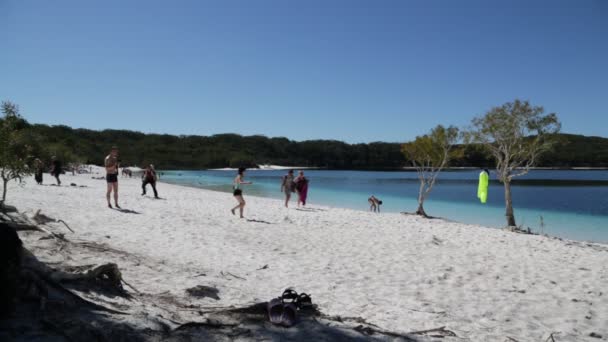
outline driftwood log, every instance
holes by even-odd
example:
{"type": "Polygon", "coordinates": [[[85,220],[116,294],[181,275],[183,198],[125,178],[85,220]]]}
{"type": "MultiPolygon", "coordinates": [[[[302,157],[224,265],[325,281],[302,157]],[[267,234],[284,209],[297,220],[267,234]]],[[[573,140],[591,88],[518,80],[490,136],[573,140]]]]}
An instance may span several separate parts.
{"type": "Polygon", "coordinates": [[[7,223],[0,223],[0,316],[4,316],[10,314],[15,308],[15,301],[19,279],[22,256],[22,242],[16,232],[7,223]]]}
{"type": "Polygon", "coordinates": [[[60,271],[55,271],[49,274],[48,276],[55,281],[60,282],[75,282],[79,281],[94,282],[103,282],[108,284],[108,286],[115,288],[113,289],[123,290],[122,285],[122,276],[117,264],[111,263],[101,265],[80,273],[68,273],[60,271]]]}

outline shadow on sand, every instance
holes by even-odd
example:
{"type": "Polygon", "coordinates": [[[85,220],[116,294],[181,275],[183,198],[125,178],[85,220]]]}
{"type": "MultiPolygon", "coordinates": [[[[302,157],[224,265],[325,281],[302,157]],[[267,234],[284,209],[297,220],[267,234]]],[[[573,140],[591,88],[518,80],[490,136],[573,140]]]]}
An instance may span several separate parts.
{"type": "Polygon", "coordinates": [[[247,219],[247,222],[263,223],[266,224],[274,224],[272,223],[267,221],[254,219],[247,219]]]}
{"type": "Polygon", "coordinates": [[[141,214],[141,213],[134,210],[127,209],[121,208],[114,208],[112,209],[118,211],[122,213],[133,214],[141,214]]]}
{"type": "MultiPolygon", "coordinates": [[[[315,310],[299,316],[298,323],[289,329],[268,323],[266,311],[266,303],[259,303],[248,307],[227,309],[210,312],[200,312],[200,320],[193,322],[178,322],[152,313],[143,315],[130,313],[130,306],[136,302],[149,300],[159,302],[152,294],[138,294],[135,302],[128,293],[112,291],[103,286],[92,286],[86,284],[64,283],[63,286],[48,286],[42,295],[47,298],[42,310],[38,296],[20,296],[19,304],[11,315],[0,319],[0,341],[45,340],[56,341],[171,341],[175,342],[206,341],[261,340],[274,341],[429,341],[422,337],[397,334],[373,329],[366,325],[348,325],[340,318],[326,316],[315,310]],[[80,293],[93,292],[99,294],[98,299],[120,297],[127,299],[121,306],[107,302],[99,304],[76,295],[73,291],[80,293]]],[[[38,260],[33,254],[25,251],[27,255],[24,264],[25,268],[35,267],[49,273],[58,272],[38,260]]],[[[65,267],[60,272],[80,272],[79,267],[65,267]]]]}
{"type": "Polygon", "coordinates": [[[312,212],[319,212],[326,211],[325,209],[315,208],[300,207],[295,209],[299,211],[312,212]]]}
{"type": "Polygon", "coordinates": [[[12,313],[0,318],[0,341],[172,341],[176,342],[203,341],[265,340],[270,341],[431,341],[424,336],[394,333],[382,329],[359,318],[331,317],[323,314],[315,309],[301,314],[296,325],[289,328],[275,326],[268,322],[266,311],[267,303],[260,303],[241,308],[223,308],[205,312],[206,307],[196,307],[190,299],[177,297],[173,300],[164,294],[125,291],[122,287],[116,288],[115,280],[103,278],[78,280],[69,276],[87,274],[93,265],[73,265],[74,257],[84,255],[111,258],[120,256],[125,267],[139,265],[143,262],[135,255],[100,244],[51,239],[41,240],[36,236],[29,236],[30,241],[46,241],[50,244],[33,247],[40,253],[47,253],[50,247],[59,248],[65,260],[47,265],[22,246],[21,241],[14,232],[7,231],[8,225],[0,225],[5,233],[11,233],[15,238],[10,241],[2,235],[2,251],[3,261],[15,259],[12,268],[1,268],[4,281],[12,279],[19,289],[13,293],[19,301],[12,313]],[[192,311],[193,307],[197,311],[196,315],[183,316],[179,313],[183,310],[192,311]]]}

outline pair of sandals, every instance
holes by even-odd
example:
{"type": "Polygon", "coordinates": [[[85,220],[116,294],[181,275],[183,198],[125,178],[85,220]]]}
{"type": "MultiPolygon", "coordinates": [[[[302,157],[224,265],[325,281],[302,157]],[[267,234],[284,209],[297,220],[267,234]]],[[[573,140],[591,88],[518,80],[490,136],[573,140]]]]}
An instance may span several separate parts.
{"type": "Polygon", "coordinates": [[[309,310],[313,308],[312,301],[310,295],[303,293],[299,294],[295,291],[291,289],[286,289],[283,293],[281,297],[275,298],[270,301],[267,306],[269,319],[271,323],[284,326],[285,327],[290,327],[296,324],[297,320],[297,314],[298,310],[303,311],[309,310]]]}

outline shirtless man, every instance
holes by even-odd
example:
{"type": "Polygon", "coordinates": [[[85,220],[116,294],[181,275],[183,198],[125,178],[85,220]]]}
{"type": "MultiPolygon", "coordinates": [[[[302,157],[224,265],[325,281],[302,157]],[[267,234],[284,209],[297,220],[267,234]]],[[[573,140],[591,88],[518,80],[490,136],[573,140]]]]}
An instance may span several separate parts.
{"type": "Polygon", "coordinates": [[[289,201],[291,197],[292,192],[295,192],[294,172],[293,170],[289,170],[287,175],[284,176],[281,185],[281,190],[285,195],[285,207],[288,208],[289,201]]]}
{"type": "Polygon", "coordinates": [[[104,165],[106,169],[107,191],[106,196],[109,209],[113,207],[110,202],[111,192],[114,191],[114,200],[116,208],[121,208],[118,204],[118,175],[119,171],[118,156],[118,147],[113,146],[109,155],[105,157],[104,165]]]}

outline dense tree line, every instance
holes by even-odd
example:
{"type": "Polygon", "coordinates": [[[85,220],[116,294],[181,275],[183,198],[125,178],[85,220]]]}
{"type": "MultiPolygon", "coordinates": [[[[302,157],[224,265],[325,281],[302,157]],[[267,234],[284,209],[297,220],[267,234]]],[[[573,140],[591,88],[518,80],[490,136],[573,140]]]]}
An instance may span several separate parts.
{"type": "Polygon", "coordinates": [[[396,168],[406,165],[400,150],[400,145],[395,143],[347,144],[343,142],[331,140],[316,140],[297,142],[284,138],[270,138],[263,136],[243,136],[235,134],[222,134],[211,136],[182,136],[150,134],[121,130],[109,130],[97,131],[85,129],[73,129],[66,126],[51,126],[38,124],[30,126],[44,141],[50,154],[54,154],[66,161],[77,161],[83,163],[100,164],[113,144],[120,148],[120,158],[123,165],[144,165],[152,162],[160,169],[195,169],[233,167],[253,167],[260,164],[311,166],[341,169],[396,168]]]}
{"type": "MultiPolygon", "coordinates": [[[[75,129],[62,125],[54,126],[24,123],[33,135],[39,139],[45,148],[46,154],[40,157],[47,160],[51,155],[55,155],[66,163],[73,162],[96,164],[100,165],[112,145],[120,147],[120,157],[123,165],[145,165],[152,162],[160,169],[197,169],[245,166],[250,167],[262,164],[309,166],[336,169],[393,169],[410,165],[401,152],[401,143],[374,142],[365,144],[350,144],[333,140],[313,140],[298,142],[283,138],[271,138],[259,135],[243,136],[236,134],[221,134],[210,136],[179,136],[163,134],[152,134],[123,130],[108,130],[98,131],[86,129],[75,129]]],[[[603,138],[564,134],[559,134],[560,142],[556,149],[546,154],[539,162],[539,166],[576,167],[608,167],[608,138],[603,138]]],[[[493,166],[492,157],[484,150],[474,145],[454,147],[451,166],[493,166]]]]}

